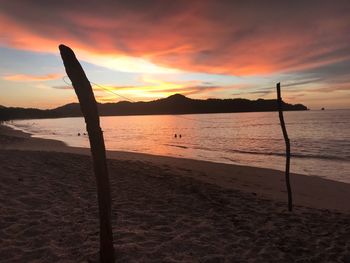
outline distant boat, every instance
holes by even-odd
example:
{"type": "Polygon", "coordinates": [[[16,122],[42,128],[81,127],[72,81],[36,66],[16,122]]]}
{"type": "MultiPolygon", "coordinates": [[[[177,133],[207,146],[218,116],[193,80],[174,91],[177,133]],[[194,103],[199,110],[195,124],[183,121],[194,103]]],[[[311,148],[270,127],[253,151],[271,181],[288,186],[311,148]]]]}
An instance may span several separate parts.
{"type": "Polygon", "coordinates": [[[322,107],[321,110],[325,110],[326,109],[322,107]]]}

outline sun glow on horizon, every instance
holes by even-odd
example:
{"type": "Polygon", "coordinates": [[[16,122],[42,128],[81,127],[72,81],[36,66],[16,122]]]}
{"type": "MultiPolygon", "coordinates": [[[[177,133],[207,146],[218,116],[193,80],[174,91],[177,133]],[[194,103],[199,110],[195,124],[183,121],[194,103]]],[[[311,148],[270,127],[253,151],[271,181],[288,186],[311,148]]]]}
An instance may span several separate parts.
{"type": "Polygon", "coordinates": [[[122,55],[110,54],[104,54],[92,53],[82,50],[78,53],[81,59],[87,62],[116,71],[134,73],[159,74],[167,74],[178,73],[183,72],[179,69],[165,67],[157,65],[143,58],[139,57],[135,57],[122,55]]]}
{"type": "Polygon", "coordinates": [[[120,100],[149,99],[162,98],[167,97],[176,93],[181,93],[185,95],[190,92],[195,91],[190,87],[199,84],[195,81],[181,82],[171,82],[162,80],[149,75],[144,75],[139,79],[145,85],[125,87],[120,87],[112,85],[94,85],[94,90],[97,94],[97,100],[100,102],[115,102],[120,100]]]}

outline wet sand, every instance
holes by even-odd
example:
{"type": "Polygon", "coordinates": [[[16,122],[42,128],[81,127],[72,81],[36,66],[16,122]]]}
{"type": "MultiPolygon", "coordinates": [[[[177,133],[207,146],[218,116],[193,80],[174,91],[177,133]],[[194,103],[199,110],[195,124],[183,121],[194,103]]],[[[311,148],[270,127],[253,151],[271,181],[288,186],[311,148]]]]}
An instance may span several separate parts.
{"type": "MultiPolygon", "coordinates": [[[[314,177],[292,174],[292,184],[296,206],[292,214],[286,211],[286,196],[283,173],[273,170],[135,153],[119,152],[107,152],[112,192],[112,216],[116,259],[121,262],[350,262],[350,185],[314,177]]],[[[88,149],[68,147],[59,141],[32,138],[27,134],[0,125],[0,262],[95,262],[98,258],[99,234],[95,181],[88,149]]]]}

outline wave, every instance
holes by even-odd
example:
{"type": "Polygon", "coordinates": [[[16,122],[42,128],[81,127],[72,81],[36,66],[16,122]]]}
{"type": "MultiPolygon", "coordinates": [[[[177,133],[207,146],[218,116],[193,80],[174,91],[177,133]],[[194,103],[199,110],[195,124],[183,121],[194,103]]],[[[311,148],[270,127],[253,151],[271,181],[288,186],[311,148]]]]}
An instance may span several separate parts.
{"type": "MultiPolygon", "coordinates": [[[[199,150],[211,151],[220,152],[227,152],[245,154],[255,155],[268,156],[284,157],[286,153],[282,152],[273,152],[263,151],[265,152],[257,151],[242,150],[234,149],[227,150],[223,149],[219,149],[204,147],[194,147],[181,145],[165,144],[163,145],[174,147],[185,149],[191,148],[199,150]]],[[[348,161],[350,160],[350,156],[345,156],[325,155],[313,154],[299,153],[295,153],[291,152],[291,157],[303,159],[320,159],[325,160],[344,161],[348,161]]]]}
{"type": "MultiPolygon", "coordinates": [[[[350,160],[350,156],[340,156],[328,155],[308,154],[295,153],[291,153],[291,157],[300,158],[319,159],[329,160],[348,161],[350,160]]],[[[235,150],[231,149],[233,150],[227,150],[227,152],[240,153],[244,154],[261,155],[276,156],[280,157],[285,156],[285,153],[273,152],[265,152],[251,151],[239,150],[235,150]]]]}
{"type": "Polygon", "coordinates": [[[174,147],[186,149],[190,148],[189,147],[181,145],[166,144],[165,144],[163,145],[174,147]]]}

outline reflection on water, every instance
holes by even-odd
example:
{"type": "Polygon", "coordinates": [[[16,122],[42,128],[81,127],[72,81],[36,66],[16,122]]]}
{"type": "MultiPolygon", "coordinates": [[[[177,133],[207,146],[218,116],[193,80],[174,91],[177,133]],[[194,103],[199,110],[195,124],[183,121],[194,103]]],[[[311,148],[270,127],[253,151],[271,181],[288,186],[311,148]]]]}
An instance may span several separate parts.
{"type": "MultiPolygon", "coordinates": [[[[284,155],[285,147],[277,113],[273,112],[264,113],[241,113],[219,114],[185,115],[122,116],[101,117],[101,125],[104,132],[107,149],[112,150],[131,151],[228,163],[240,164],[284,170],[284,155]]],[[[304,174],[320,176],[350,183],[350,110],[338,110],[336,111],[320,111],[286,112],[285,117],[287,128],[291,142],[291,150],[292,154],[291,171],[304,174]]],[[[87,136],[83,135],[85,128],[83,118],[63,118],[61,119],[25,120],[13,122],[16,126],[32,133],[36,136],[61,140],[72,146],[89,147],[87,136]],[[83,136],[76,136],[79,132],[83,136]]]]}

